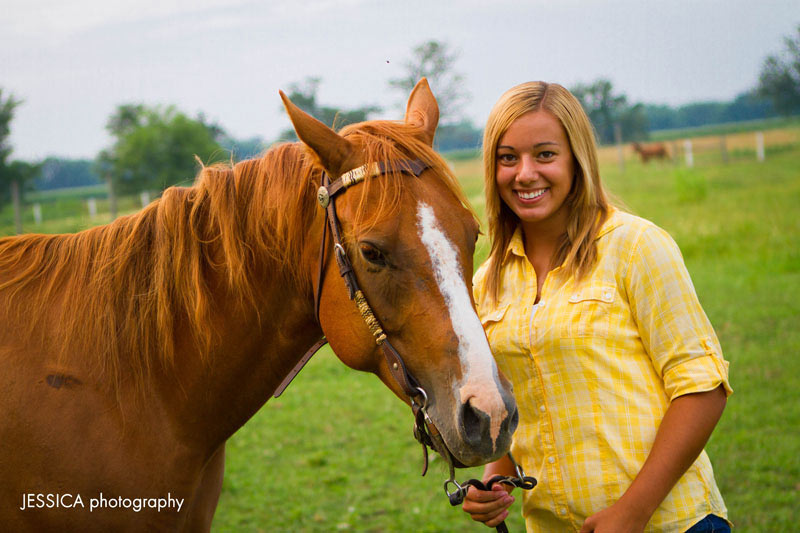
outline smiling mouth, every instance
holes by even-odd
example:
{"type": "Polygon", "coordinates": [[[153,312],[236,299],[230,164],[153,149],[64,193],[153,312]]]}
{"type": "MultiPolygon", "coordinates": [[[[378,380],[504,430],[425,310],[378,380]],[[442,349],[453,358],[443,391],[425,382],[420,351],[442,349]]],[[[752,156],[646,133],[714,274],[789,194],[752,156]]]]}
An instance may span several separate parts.
{"type": "Polygon", "coordinates": [[[517,191],[517,194],[521,200],[532,200],[538,198],[544,194],[547,190],[545,187],[544,189],[540,189],[533,191],[517,191]]]}

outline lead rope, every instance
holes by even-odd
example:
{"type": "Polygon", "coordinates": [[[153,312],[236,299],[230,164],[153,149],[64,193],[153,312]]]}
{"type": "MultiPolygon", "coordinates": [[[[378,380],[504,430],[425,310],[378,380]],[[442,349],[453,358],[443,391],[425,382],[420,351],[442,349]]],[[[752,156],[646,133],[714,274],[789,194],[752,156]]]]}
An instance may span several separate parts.
{"type": "MultiPolygon", "coordinates": [[[[509,485],[525,490],[531,490],[536,486],[537,480],[533,477],[526,475],[509,451],[508,456],[515,468],[516,476],[508,476],[496,475],[491,478],[485,483],[477,479],[472,478],[460,484],[454,480],[452,474],[450,479],[445,482],[445,491],[449,497],[450,505],[455,506],[460,505],[464,500],[468,491],[469,486],[473,486],[477,489],[483,491],[490,491],[495,483],[500,483],[509,485]],[[452,493],[448,491],[448,486],[452,483],[457,488],[452,493]]],[[[496,526],[497,533],[508,533],[508,529],[504,520],[496,526]]]]}
{"type": "MultiPolygon", "coordinates": [[[[525,476],[518,478],[507,476],[496,475],[489,479],[486,484],[476,479],[471,479],[460,485],[454,481],[452,482],[458,486],[458,490],[450,495],[450,502],[452,506],[460,505],[465,497],[469,486],[473,486],[479,490],[486,491],[491,490],[493,485],[497,483],[501,483],[511,485],[526,490],[532,489],[537,484],[536,479],[529,476],[525,476]]],[[[504,521],[495,526],[498,533],[508,533],[508,529],[504,521]]]]}
{"type": "MultiPolygon", "coordinates": [[[[537,480],[531,476],[527,476],[510,452],[506,454],[514,467],[516,476],[508,476],[496,475],[489,479],[485,484],[480,480],[472,478],[465,482],[460,483],[455,480],[455,469],[452,457],[436,427],[432,422],[427,413],[427,397],[422,389],[419,389],[423,400],[422,406],[412,399],[412,406],[415,416],[414,436],[421,443],[423,450],[423,476],[427,473],[428,465],[428,450],[429,446],[441,455],[448,464],[449,477],[444,484],[444,490],[448,497],[451,506],[457,506],[462,504],[470,486],[483,491],[491,490],[492,486],[497,483],[502,483],[525,490],[532,490],[537,484],[537,480]],[[454,486],[456,490],[450,491],[450,485],[454,486]]],[[[496,526],[496,530],[500,533],[509,533],[504,521],[496,526]]]]}

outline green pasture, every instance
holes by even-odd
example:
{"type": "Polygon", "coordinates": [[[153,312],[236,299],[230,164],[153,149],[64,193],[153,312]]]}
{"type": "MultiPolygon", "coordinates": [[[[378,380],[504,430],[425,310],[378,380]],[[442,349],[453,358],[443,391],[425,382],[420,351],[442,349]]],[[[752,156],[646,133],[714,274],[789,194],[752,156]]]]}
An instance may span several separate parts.
{"type": "MultiPolygon", "coordinates": [[[[707,448],[715,467],[717,479],[738,531],[795,531],[800,510],[800,272],[800,144],[789,149],[769,152],[763,164],[748,156],[725,165],[700,160],[693,170],[662,162],[646,165],[628,160],[622,173],[616,164],[603,168],[605,182],[626,208],[666,228],[680,245],[700,298],[719,335],[727,359],[731,362],[731,380],[735,392],[707,448]]],[[[373,377],[348,370],[328,352],[309,364],[281,398],[269,403],[230,441],[226,479],[215,523],[215,531],[490,531],[449,506],[441,487],[447,469],[437,460],[426,478],[419,477],[421,451],[412,436],[410,411],[373,377]]],[[[477,212],[483,213],[481,166],[474,160],[453,164],[477,212]]],[[[517,503],[508,524],[511,531],[525,531],[517,503]]],[[[483,241],[477,251],[476,264],[482,262],[488,250],[483,241]]],[[[480,475],[480,468],[460,473],[462,479],[480,475]]]]}
{"type": "MultiPolygon", "coordinates": [[[[623,172],[612,159],[604,163],[603,178],[621,204],[667,229],[679,244],[701,300],[721,340],[735,392],[707,448],[736,530],[746,532],[797,531],[800,505],[800,145],[796,142],[768,152],[764,163],[746,154],[725,164],[713,158],[699,158],[693,170],[671,162],[642,163],[628,159],[623,172]]],[[[441,486],[447,474],[442,460],[434,460],[427,477],[420,477],[421,449],[411,434],[411,411],[373,376],[349,370],[327,350],[317,355],[280,398],[269,402],[228,442],[226,475],[213,529],[217,532],[335,531],[388,532],[491,531],[471,521],[457,508],[451,508],[441,486]]],[[[477,160],[455,160],[455,170],[478,213],[483,214],[481,167],[477,160]]],[[[83,214],[65,215],[39,230],[26,218],[26,229],[46,232],[70,231],[96,223],[83,214]]],[[[66,197],[42,200],[43,209],[71,201],[85,212],[85,199],[66,197]]],[[[517,503],[508,522],[511,532],[525,531],[517,503]]],[[[10,207],[0,211],[0,234],[12,233],[10,207]]],[[[488,249],[482,238],[475,263],[483,261],[488,249]]],[[[480,476],[480,468],[459,472],[460,479],[480,476]]],[[[135,198],[126,207],[134,210],[135,198]]]]}

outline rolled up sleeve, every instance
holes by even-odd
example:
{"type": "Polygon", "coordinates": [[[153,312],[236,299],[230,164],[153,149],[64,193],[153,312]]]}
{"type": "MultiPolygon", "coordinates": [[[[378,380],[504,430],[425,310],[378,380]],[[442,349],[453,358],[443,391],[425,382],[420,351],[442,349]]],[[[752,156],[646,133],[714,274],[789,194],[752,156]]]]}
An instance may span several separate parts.
{"type": "Polygon", "coordinates": [[[728,379],[728,363],[723,359],[720,345],[712,326],[701,306],[677,244],[665,231],[655,226],[649,226],[644,229],[632,250],[626,280],[632,310],[641,338],[656,370],[662,378],[670,401],[682,395],[712,390],[722,385],[729,396],[732,392],[728,379]]]}

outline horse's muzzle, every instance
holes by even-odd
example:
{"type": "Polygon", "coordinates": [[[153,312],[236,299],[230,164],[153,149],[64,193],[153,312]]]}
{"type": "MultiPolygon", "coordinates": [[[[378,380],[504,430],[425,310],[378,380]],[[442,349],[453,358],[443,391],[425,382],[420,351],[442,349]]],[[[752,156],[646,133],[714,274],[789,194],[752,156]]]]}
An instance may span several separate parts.
{"type": "Polygon", "coordinates": [[[461,439],[465,445],[466,454],[457,454],[462,456],[462,462],[474,463],[466,455],[473,456],[481,463],[497,458],[507,453],[510,447],[512,436],[518,425],[519,417],[516,403],[512,398],[505,400],[505,417],[501,420],[496,419],[500,416],[495,413],[495,418],[474,405],[472,398],[460,406],[458,427],[461,439]]]}

